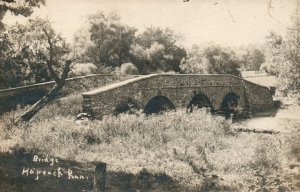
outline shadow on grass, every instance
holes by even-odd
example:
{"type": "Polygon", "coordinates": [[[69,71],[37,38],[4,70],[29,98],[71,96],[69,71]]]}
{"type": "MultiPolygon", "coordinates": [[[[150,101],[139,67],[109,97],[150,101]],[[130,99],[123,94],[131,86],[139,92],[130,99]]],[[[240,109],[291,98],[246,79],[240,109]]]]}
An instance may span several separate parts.
{"type": "MultiPolygon", "coordinates": [[[[0,192],[17,192],[21,191],[40,192],[45,191],[84,192],[90,192],[94,191],[94,172],[97,162],[81,163],[73,161],[61,159],[43,155],[33,152],[28,152],[19,149],[11,153],[0,153],[0,192]],[[37,161],[33,161],[34,157],[38,157],[37,161]],[[37,172],[40,170],[38,180],[37,177],[37,172]],[[47,156],[49,162],[44,162],[47,156]],[[68,173],[71,169],[71,178],[68,173]],[[51,171],[51,176],[47,173],[51,171]],[[50,165],[53,160],[53,166],[50,165]],[[58,173],[60,173],[60,177],[58,177],[58,173]],[[77,176],[77,179],[73,177],[77,176]]],[[[150,173],[144,169],[137,174],[134,174],[122,172],[115,172],[108,170],[106,173],[105,187],[106,191],[122,191],[126,192],[147,191],[170,191],[174,192],[189,191],[236,191],[232,187],[221,185],[219,181],[223,180],[216,176],[204,178],[202,184],[197,187],[183,186],[166,174],[164,173],[150,173]]]]}
{"type": "MultiPolygon", "coordinates": [[[[47,162],[45,162],[45,155],[37,155],[37,153],[31,152],[25,152],[25,150],[19,150],[11,153],[0,153],[0,192],[5,191],[16,192],[22,191],[26,192],[28,191],[32,192],[49,191],[87,191],[93,191],[94,181],[94,170],[97,163],[96,162],[92,162],[84,164],[73,161],[58,159],[48,156],[47,162]],[[33,161],[35,155],[42,160],[39,161],[33,161]],[[70,178],[68,173],[72,172],[71,177],[70,178]],[[53,159],[53,166],[50,165],[53,159]],[[39,173],[39,176],[37,180],[37,173],[39,173]],[[73,177],[77,176],[77,179],[73,177]]],[[[163,173],[159,174],[153,174],[143,170],[137,174],[132,174],[121,172],[113,172],[108,170],[106,174],[106,191],[187,191],[180,186],[169,176],[163,173]]]]}

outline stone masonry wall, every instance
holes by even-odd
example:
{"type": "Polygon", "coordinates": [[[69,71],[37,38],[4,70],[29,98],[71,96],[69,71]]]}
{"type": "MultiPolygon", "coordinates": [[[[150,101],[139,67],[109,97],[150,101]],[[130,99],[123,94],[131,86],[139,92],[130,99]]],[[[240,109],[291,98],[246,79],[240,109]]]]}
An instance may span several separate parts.
{"type": "MultiPolygon", "coordinates": [[[[22,105],[31,104],[35,102],[44,96],[53,86],[55,82],[45,82],[47,83],[42,83],[31,85],[8,89],[0,90],[0,114],[10,110],[15,109],[17,105],[22,105]]],[[[122,76],[110,75],[95,74],[93,75],[89,75],[80,77],[70,78],[66,80],[66,84],[63,89],[61,93],[60,97],[73,93],[83,92],[91,90],[95,88],[103,86],[120,81],[127,79],[132,78],[132,76],[120,75],[122,76]]]]}
{"type": "Polygon", "coordinates": [[[252,112],[255,112],[267,110],[273,108],[273,102],[272,93],[268,87],[261,86],[251,82],[244,80],[246,89],[246,94],[249,100],[250,107],[252,112]]]}
{"type": "Polygon", "coordinates": [[[90,113],[97,118],[100,118],[105,115],[110,114],[114,111],[117,105],[129,99],[133,101],[142,109],[152,97],[159,95],[164,96],[171,100],[176,107],[186,107],[194,95],[201,93],[206,95],[210,100],[215,110],[220,110],[222,101],[228,93],[232,92],[240,96],[239,104],[242,108],[246,107],[247,102],[252,105],[252,109],[255,110],[262,108],[261,106],[268,107],[272,107],[272,97],[267,88],[243,80],[243,79],[230,75],[178,75],[164,74],[162,75],[152,75],[142,76],[94,90],[83,94],[83,98],[84,102],[83,111],[90,113]]]}

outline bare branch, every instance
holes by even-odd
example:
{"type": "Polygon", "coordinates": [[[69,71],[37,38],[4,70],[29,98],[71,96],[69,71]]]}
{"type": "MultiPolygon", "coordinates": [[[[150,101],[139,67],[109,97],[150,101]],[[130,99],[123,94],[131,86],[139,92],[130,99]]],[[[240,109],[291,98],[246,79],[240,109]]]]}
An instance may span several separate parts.
{"type": "Polygon", "coordinates": [[[272,1],[274,0],[270,0],[268,4],[268,14],[271,18],[277,22],[282,25],[282,23],[274,17],[273,16],[271,13],[271,9],[273,9],[272,5],[272,1]]]}
{"type": "Polygon", "coordinates": [[[74,69],[74,67],[78,62],[81,58],[79,57],[74,57],[72,60],[72,64],[70,66],[70,70],[74,69]]]}
{"type": "Polygon", "coordinates": [[[229,6],[229,4],[228,0],[227,1],[227,11],[233,22],[236,22],[234,18],[231,13],[229,6]]]}
{"type": "MultiPolygon", "coordinates": [[[[281,25],[285,25],[283,23],[274,17],[273,16],[271,12],[271,9],[275,8],[272,6],[272,4],[273,0],[269,0],[268,7],[268,15],[275,21],[281,25]]],[[[286,27],[288,30],[298,30],[296,28],[286,27]]]]}
{"type": "Polygon", "coordinates": [[[229,15],[234,23],[235,22],[236,22],[234,18],[231,13],[230,9],[228,8],[227,10],[229,15]]]}
{"type": "Polygon", "coordinates": [[[272,5],[272,0],[269,0],[268,7],[268,14],[270,17],[274,17],[271,15],[271,11],[269,11],[273,8],[272,5]]]}

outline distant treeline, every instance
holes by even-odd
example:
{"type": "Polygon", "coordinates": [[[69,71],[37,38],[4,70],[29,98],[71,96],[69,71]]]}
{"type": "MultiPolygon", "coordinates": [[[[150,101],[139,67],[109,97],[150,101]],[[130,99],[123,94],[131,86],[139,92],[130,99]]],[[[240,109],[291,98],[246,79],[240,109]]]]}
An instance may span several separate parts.
{"type": "Polygon", "coordinates": [[[258,71],[263,70],[280,78],[280,86],[282,91],[299,90],[299,45],[299,38],[296,34],[300,31],[297,22],[299,18],[297,12],[292,19],[295,26],[293,30],[289,30],[286,39],[272,32],[267,35],[265,45],[251,45],[236,47],[223,47],[215,44],[205,45],[194,45],[189,49],[182,46],[183,38],[172,30],[168,28],[163,29],[158,27],[151,26],[140,32],[135,28],[122,23],[120,17],[115,14],[105,14],[101,12],[89,16],[85,25],[75,33],[72,44],[68,44],[65,39],[54,30],[48,20],[38,18],[29,20],[24,24],[15,24],[11,26],[5,26],[0,32],[0,89],[13,87],[49,81],[53,79],[47,68],[47,60],[52,59],[55,63],[54,69],[61,72],[62,58],[72,58],[76,63],[73,67],[73,72],[68,76],[75,76],[96,73],[129,74],[174,73],[232,74],[240,77],[241,71],[248,70],[258,71]],[[49,34],[54,48],[51,55],[49,48],[49,34]],[[43,32],[48,31],[48,35],[43,32]]]}

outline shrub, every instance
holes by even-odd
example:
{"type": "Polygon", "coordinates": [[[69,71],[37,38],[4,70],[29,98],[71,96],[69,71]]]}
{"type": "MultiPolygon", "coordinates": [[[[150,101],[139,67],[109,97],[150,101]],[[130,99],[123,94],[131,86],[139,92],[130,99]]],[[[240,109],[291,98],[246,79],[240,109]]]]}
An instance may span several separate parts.
{"type": "Polygon", "coordinates": [[[88,75],[91,74],[96,73],[97,69],[96,65],[95,65],[91,63],[77,63],[73,66],[72,73],[71,75],[78,76],[88,75]]]}
{"type": "Polygon", "coordinates": [[[138,70],[135,65],[134,65],[131,63],[125,63],[121,65],[120,69],[120,73],[122,74],[133,75],[137,75],[139,74],[138,70]]]}

